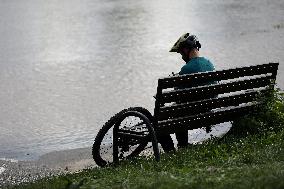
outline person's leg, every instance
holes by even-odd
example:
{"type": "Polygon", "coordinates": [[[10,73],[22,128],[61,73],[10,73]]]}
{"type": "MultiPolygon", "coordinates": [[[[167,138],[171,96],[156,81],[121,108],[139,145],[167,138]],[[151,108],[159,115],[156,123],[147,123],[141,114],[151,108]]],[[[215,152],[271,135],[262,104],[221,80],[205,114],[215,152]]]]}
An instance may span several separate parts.
{"type": "Polygon", "coordinates": [[[178,148],[182,148],[188,146],[188,131],[187,130],[180,132],[176,132],[175,135],[176,133],[176,138],[178,142],[178,148]]]}
{"type": "Polygon", "coordinates": [[[175,151],[175,149],[173,141],[170,135],[162,135],[164,136],[159,136],[158,138],[158,142],[160,143],[162,147],[165,152],[175,151]]]}

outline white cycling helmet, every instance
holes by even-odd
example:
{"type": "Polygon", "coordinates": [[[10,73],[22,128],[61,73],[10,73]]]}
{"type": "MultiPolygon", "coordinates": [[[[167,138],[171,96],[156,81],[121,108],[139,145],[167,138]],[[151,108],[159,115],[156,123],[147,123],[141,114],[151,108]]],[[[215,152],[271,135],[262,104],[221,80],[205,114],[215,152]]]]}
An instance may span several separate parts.
{"type": "Polygon", "coordinates": [[[176,42],[169,52],[175,52],[179,53],[182,48],[189,48],[190,50],[194,48],[196,48],[198,51],[200,47],[201,49],[201,43],[200,45],[198,38],[194,35],[189,34],[191,33],[186,33],[182,35],[176,42]]]}

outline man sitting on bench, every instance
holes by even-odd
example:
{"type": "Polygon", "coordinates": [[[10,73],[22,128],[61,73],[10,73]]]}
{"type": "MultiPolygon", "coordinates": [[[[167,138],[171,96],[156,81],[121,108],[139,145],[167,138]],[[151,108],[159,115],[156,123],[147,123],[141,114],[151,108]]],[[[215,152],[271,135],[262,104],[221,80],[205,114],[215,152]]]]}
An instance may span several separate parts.
{"type": "MultiPolygon", "coordinates": [[[[200,57],[199,49],[201,48],[201,45],[196,36],[188,33],[186,33],[180,37],[171,49],[170,52],[176,52],[181,54],[183,59],[186,63],[181,69],[179,73],[180,75],[185,74],[190,74],[200,72],[212,71],[215,69],[211,61],[203,57],[200,57]]],[[[172,139],[170,135],[167,135],[160,138],[159,137],[159,142],[160,142],[165,152],[173,151],[174,149],[174,145],[172,139]]],[[[176,132],[176,138],[178,142],[178,148],[186,147],[188,144],[188,133],[186,129],[184,132],[176,132]]],[[[191,87],[195,85],[203,85],[199,83],[199,84],[195,83],[197,84],[191,84],[190,83],[191,87]]]]}

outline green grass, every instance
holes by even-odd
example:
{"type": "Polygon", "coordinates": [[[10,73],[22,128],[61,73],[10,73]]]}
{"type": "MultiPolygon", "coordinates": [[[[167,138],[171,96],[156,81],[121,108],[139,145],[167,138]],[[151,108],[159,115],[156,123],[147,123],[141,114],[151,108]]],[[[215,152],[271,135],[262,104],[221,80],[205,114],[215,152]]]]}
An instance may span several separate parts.
{"type": "Polygon", "coordinates": [[[98,168],[90,170],[85,170],[79,173],[66,175],[40,180],[35,183],[22,184],[13,188],[83,188],[155,188],[274,188],[284,188],[284,129],[277,132],[273,131],[265,134],[248,136],[237,140],[234,136],[229,136],[221,140],[213,140],[201,145],[195,145],[186,149],[179,150],[178,152],[170,154],[163,154],[161,162],[157,163],[152,159],[140,158],[130,161],[122,162],[120,166],[116,167],[98,168]],[[75,187],[81,181],[81,187],[75,187]]]}
{"type": "Polygon", "coordinates": [[[47,178],[39,180],[34,183],[29,183],[11,187],[11,188],[28,189],[48,188],[55,189],[64,188],[68,189],[109,188],[124,188],[128,189],[143,188],[161,188],[165,189],[170,188],[254,188],[272,188],[270,189],[284,188],[284,94],[276,90],[271,96],[264,111],[260,112],[256,115],[252,115],[235,122],[232,129],[221,139],[213,139],[202,144],[194,145],[185,149],[180,150],[176,153],[162,154],[161,162],[155,162],[153,158],[148,158],[143,157],[128,161],[123,162],[117,167],[96,168],[87,170],[74,174],[70,174],[47,178]]]}

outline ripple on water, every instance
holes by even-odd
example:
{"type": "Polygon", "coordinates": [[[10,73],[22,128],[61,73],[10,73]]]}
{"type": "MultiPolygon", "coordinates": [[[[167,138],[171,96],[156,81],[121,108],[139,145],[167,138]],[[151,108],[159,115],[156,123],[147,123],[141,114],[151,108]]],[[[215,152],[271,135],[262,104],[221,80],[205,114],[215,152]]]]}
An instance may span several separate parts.
{"type": "Polygon", "coordinates": [[[4,167],[0,167],[0,174],[2,174],[6,169],[4,167]]]}

